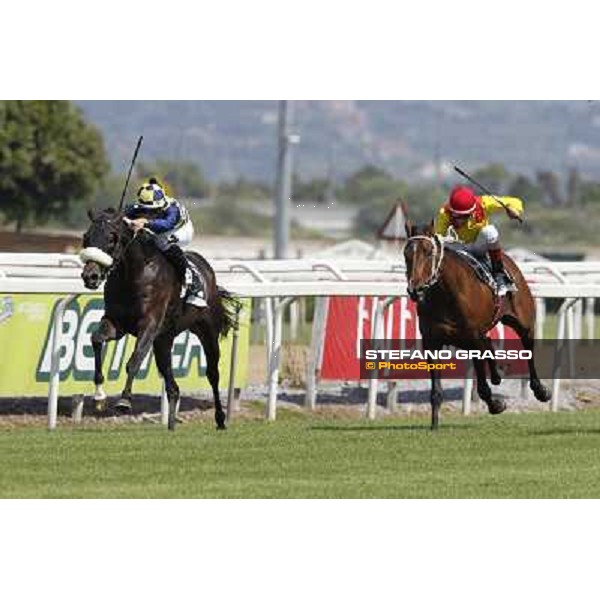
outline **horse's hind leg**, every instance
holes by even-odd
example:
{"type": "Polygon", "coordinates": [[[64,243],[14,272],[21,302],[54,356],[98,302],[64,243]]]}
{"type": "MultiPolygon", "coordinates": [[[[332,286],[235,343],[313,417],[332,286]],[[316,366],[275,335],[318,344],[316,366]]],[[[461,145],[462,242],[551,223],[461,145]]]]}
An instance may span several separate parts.
{"type": "Polygon", "coordinates": [[[105,316],[103,316],[97,329],[92,334],[91,339],[94,356],[94,364],[95,368],[94,381],[96,387],[94,397],[96,404],[96,410],[100,411],[104,410],[106,403],[106,394],[102,386],[105,379],[102,370],[102,348],[104,343],[111,340],[117,340],[121,338],[123,334],[118,332],[114,324],[105,316]]]}
{"type": "Polygon", "coordinates": [[[168,429],[172,431],[175,429],[176,419],[176,409],[179,398],[180,392],[172,371],[172,348],[174,339],[172,335],[164,335],[156,338],[153,345],[156,365],[165,382],[165,386],[169,404],[168,429]]]}
{"type": "Polygon", "coordinates": [[[513,328],[520,338],[524,349],[531,351],[531,357],[528,361],[530,387],[536,399],[542,402],[548,402],[552,395],[550,390],[542,384],[537,374],[535,363],[535,355],[534,350],[535,342],[534,331],[533,327],[529,328],[524,327],[516,318],[511,315],[507,315],[501,321],[513,328]]]}
{"type": "Polygon", "coordinates": [[[190,329],[199,339],[203,347],[206,356],[207,364],[207,377],[212,388],[215,407],[215,421],[218,429],[222,430],[226,429],[226,416],[220,400],[219,389],[219,368],[220,350],[218,340],[219,333],[214,331],[214,327],[205,319],[201,319],[190,329]]]}

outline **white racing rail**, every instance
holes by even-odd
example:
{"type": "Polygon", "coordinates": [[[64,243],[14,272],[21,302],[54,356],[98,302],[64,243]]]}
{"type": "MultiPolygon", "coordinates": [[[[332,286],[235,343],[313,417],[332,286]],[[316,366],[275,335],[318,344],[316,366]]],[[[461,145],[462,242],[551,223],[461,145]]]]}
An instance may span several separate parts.
{"type": "MultiPolygon", "coordinates": [[[[269,420],[275,420],[278,382],[281,352],[284,309],[298,298],[311,296],[325,299],[332,296],[368,296],[377,298],[378,304],[372,329],[374,335],[378,330],[385,306],[393,299],[406,295],[405,269],[402,262],[374,260],[300,260],[250,261],[220,260],[212,262],[219,284],[238,296],[263,299],[266,307],[268,383],[269,392],[265,414],[269,420]]],[[[0,293],[53,293],[66,295],[55,314],[49,394],[49,428],[55,428],[59,380],[58,365],[58,338],[65,306],[75,296],[102,292],[101,288],[93,292],[86,289],[81,281],[81,263],[76,255],[56,254],[24,254],[0,253],[0,293]]],[[[537,301],[538,321],[543,321],[545,298],[563,299],[559,314],[556,340],[563,340],[566,331],[568,338],[575,338],[574,312],[581,304],[580,300],[586,299],[586,312],[589,337],[593,337],[595,299],[600,298],[600,262],[557,262],[541,261],[519,263],[537,301]]],[[[306,406],[314,407],[316,394],[315,365],[322,350],[322,334],[323,303],[317,303],[307,384],[306,406]]],[[[370,379],[367,417],[375,418],[377,380],[370,379]]],[[[463,397],[463,413],[469,413],[472,379],[467,377],[463,397]]],[[[557,370],[554,378],[552,409],[558,410],[560,374],[557,370]]],[[[230,383],[228,410],[230,415],[233,384],[230,383]]],[[[234,360],[229,382],[234,382],[234,360]]],[[[238,338],[234,337],[234,355],[238,338]]],[[[164,414],[167,406],[163,401],[164,414]]],[[[538,334],[543,330],[539,325],[538,334]]]]}

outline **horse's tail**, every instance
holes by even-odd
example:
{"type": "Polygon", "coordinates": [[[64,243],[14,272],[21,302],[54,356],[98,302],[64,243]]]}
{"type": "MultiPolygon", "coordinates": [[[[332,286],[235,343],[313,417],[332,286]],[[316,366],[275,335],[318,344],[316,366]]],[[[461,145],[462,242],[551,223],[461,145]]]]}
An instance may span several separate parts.
{"type": "Polygon", "coordinates": [[[242,307],[242,302],[230,292],[221,286],[217,286],[218,302],[216,307],[220,337],[225,337],[231,329],[238,327],[238,323],[239,313],[242,307]]]}

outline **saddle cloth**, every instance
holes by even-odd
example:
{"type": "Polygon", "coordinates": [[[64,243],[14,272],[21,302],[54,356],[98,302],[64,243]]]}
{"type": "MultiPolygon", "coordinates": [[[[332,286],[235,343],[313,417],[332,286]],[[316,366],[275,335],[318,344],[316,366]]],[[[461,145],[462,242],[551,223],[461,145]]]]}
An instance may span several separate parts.
{"type": "Polygon", "coordinates": [[[186,252],[185,255],[189,268],[195,273],[198,278],[201,288],[199,292],[193,296],[200,299],[205,299],[207,290],[207,284],[205,279],[200,270],[192,259],[189,253],[186,252]]]}
{"type": "MultiPolygon", "coordinates": [[[[487,252],[482,252],[475,249],[472,246],[458,242],[453,242],[445,244],[445,251],[449,251],[453,253],[463,260],[474,272],[478,279],[490,287],[494,294],[497,295],[498,288],[491,270],[491,263],[487,252]]],[[[507,272],[509,279],[511,279],[507,272]]]]}

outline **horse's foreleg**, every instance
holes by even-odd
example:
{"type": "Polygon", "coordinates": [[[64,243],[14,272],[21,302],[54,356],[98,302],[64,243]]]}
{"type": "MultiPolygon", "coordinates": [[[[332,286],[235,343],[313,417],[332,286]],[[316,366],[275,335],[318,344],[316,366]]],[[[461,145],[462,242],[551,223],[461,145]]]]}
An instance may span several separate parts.
{"type": "Polygon", "coordinates": [[[102,371],[102,348],[104,343],[111,340],[119,339],[123,335],[118,333],[114,324],[105,316],[103,316],[98,327],[91,337],[92,346],[94,354],[94,361],[95,371],[94,375],[95,391],[94,397],[96,404],[96,410],[100,411],[105,409],[106,401],[106,394],[102,386],[105,380],[102,371]]]}
{"type": "Polygon", "coordinates": [[[206,356],[207,364],[206,374],[212,389],[215,407],[215,421],[218,429],[222,430],[226,429],[226,416],[220,400],[219,389],[219,368],[220,350],[218,340],[218,332],[215,332],[207,321],[201,321],[190,330],[197,335],[203,347],[206,356]]]}
{"type": "Polygon", "coordinates": [[[489,413],[492,414],[499,414],[506,410],[506,403],[501,399],[497,398],[493,398],[491,390],[487,382],[485,370],[485,364],[483,360],[478,359],[474,359],[473,362],[477,380],[477,389],[479,397],[487,404],[489,413]]]}
{"type": "Polygon", "coordinates": [[[431,430],[437,430],[439,426],[439,414],[443,399],[443,392],[441,384],[441,375],[436,369],[430,371],[431,383],[431,390],[430,399],[432,411],[431,426],[431,430]]]}
{"type": "Polygon", "coordinates": [[[490,370],[490,380],[493,385],[498,385],[502,382],[502,378],[498,370],[497,364],[495,359],[486,359],[490,370]]]}
{"type": "MultiPolygon", "coordinates": [[[[490,373],[490,380],[493,385],[498,385],[501,383],[502,379],[497,366],[496,360],[491,358],[486,360],[489,367],[490,373]]],[[[493,351],[493,346],[490,338],[486,336],[485,339],[486,350],[493,351]]]]}
{"type": "Polygon", "coordinates": [[[172,371],[172,358],[173,335],[165,335],[156,338],[153,345],[156,365],[165,382],[165,386],[169,404],[168,429],[172,431],[175,429],[176,419],[176,409],[179,398],[180,392],[172,371]]]}
{"type": "Polygon", "coordinates": [[[134,350],[126,366],[127,377],[126,384],[121,394],[121,398],[115,407],[118,411],[127,412],[131,410],[132,387],[133,381],[143,361],[151,347],[156,336],[156,327],[139,328],[143,331],[137,338],[134,350]]]}
{"type": "MultiPolygon", "coordinates": [[[[439,370],[432,369],[430,371],[431,387],[430,399],[431,407],[431,430],[437,430],[439,426],[439,414],[443,399],[443,392],[441,382],[441,376],[439,370]]],[[[443,345],[436,342],[428,341],[424,339],[423,344],[424,349],[433,351],[441,349],[443,345]]]]}

